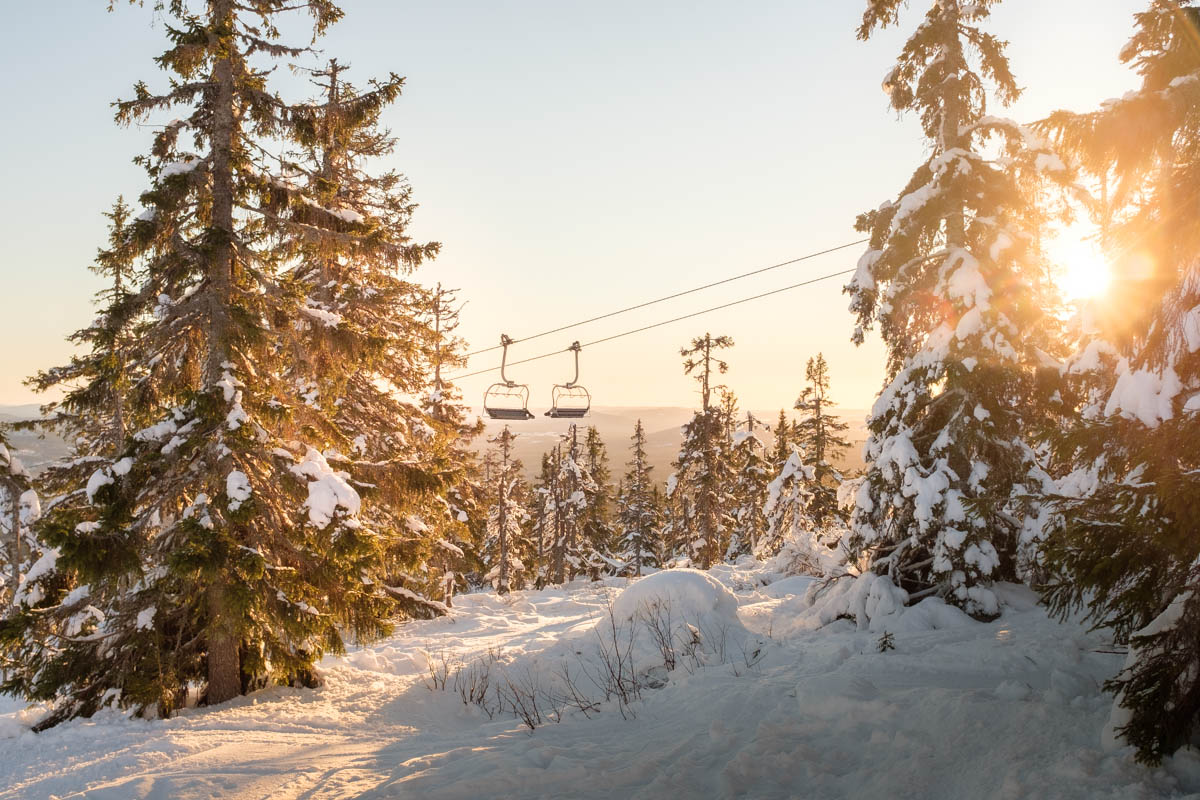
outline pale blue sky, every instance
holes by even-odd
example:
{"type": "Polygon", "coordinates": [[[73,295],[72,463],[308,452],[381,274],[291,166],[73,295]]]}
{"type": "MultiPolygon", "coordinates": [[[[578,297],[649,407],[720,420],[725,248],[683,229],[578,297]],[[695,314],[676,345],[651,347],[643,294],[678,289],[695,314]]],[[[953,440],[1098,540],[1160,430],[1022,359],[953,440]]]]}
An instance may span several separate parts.
{"type": "MultiPolygon", "coordinates": [[[[346,17],[319,46],[353,66],[352,80],[394,71],[408,77],[406,94],[384,119],[400,139],[392,165],[409,175],[420,205],[412,233],[444,243],[444,255],[420,273],[422,280],[460,287],[467,304],[461,331],[475,348],[494,344],[502,331],[516,337],[858,238],[852,229],[855,215],[898,191],[922,155],[915,124],[895,119],[879,86],[901,42],[896,31],[864,44],[853,38],[862,3],[849,0],[754,2],[652,2],[344,0],[346,17]]],[[[135,199],[146,183],[130,159],[145,148],[150,132],[113,126],[109,104],[141,79],[164,85],[151,59],[163,49],[162,27],[148,10],[125,7],[107,14],[104,0],[27,3],[8,17],[0,58],[6,119],[0,129],[4,187],[0,207],[4,266],[0,403],[31,402],[21,378],[69,356],[64,336],[90,319],[95,280],[85,268],[104,236],[103,212],[119,192],[135,199]]],[[[838,280],[621,340],[584,352],[584,378],[598,403],[608,405],[689,405],[694,399],[676,351],[705,329],[735,337],[728,380],[749,408],[789,407],[802,382],[804,360],[822,349],[831,363],[835,395],[845,408],[866,408],[881,383],[882,350],[876,340],[859,349],[848,343],[852,324],[838,280]]],[[[1086,108],[1135,84],[1116,56],[1145,0],[1009,0],[996,9],[994,31],[1011,40],[1013,68],[1028,93],[1008,115],[1030,120],[1055,107],[1086,108]]],[[[848,251],[514,348],[513,359],[632,328],[851,266],[859,253],[848,251]]],[[[532,384],[538,406],[554,381],[571,377],[568,355],[510,371],[532,384]]],[[[471,401],[487,386],[487,375],[463,383],[471,401]]]]}

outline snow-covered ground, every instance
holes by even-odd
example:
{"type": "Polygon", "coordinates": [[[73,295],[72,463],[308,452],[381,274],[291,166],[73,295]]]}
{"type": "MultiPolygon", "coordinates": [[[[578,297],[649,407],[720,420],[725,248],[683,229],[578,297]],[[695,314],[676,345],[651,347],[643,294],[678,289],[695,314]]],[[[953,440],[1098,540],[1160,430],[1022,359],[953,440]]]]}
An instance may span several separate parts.
{"type": "MultiPolygon", "coordinates": [[[[455,691],[430,690],[427,653],[438,663],[498,658],[493,674],[552,686],[561,664],[596,667],[597,629],[605,632],[611,600],[618,614],[648,594],[619,600],[625,580],[512,595],[478,594],[459,598],[452,617],[407,624],[393,639],[323,663],[325,685],[317,690],[271,689],[212,710],[194,709],[166,721],[127,720],[110,712],[35,735],[26,728],[38,715],[9,700],[0,700],[0,800],[50,798],[478,798],[744,797],[751,798],[1118,798],[1200,797],[1200,756],[1185,752],[1154,771],[1135,765],[1128,752],[1105,753],[1098,745],[1110,702],[1098,687],[1123,661],[1103,636],[1048,619],[1028,591],[1004,586],[1002,618],[987,625],[948,614],[923,614],[922,623],[896,626],[894,651],[877,652],[878,633],[860,632],[844,619],[816,631],[805,629],[801,597],[810,579],[793,577],[763,587],[765,572],[724,566],[710,573],[724,585],[705,588],[705,577],[655,579],[668,591],[677,616],[693,618],[706,644],[622,712],[614,700],[589,717],[570,711],[531,732],[507,712],[490,719],[480,707],[464,705],[455,691]],[[724,657],[712,645],[725,640],[724,657]]],[[[655,664],[644,641],[632,647],[640,675],[655,664]]]]}

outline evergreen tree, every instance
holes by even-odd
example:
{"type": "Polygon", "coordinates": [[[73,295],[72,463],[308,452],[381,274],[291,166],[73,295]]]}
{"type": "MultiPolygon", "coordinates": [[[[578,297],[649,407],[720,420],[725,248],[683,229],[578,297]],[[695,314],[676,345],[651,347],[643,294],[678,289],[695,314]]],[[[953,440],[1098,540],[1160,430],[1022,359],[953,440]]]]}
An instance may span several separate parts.
{"type": "MultiPolygon", "coordinates": [[[[99,313],[89,326],[72,334],[69,339],[74,345],[88,347],[87,352],[73,357],[67,365],[42,371],[25,382],[37,391],[62,390],[63,398],[42,406],[43,418],[39,426],[53,430],[72,445],[72,462],[85,461],[89,458],[112,458],[123,448],[130,426],[149,422],[146,418],[130,419],[131,410],[147,407],[147,398],[132,396],[135,391],[147,391],[153,387],[138,379],[144,376],[130,360],[131,345],[144,321],[136,318],[137,245],[132,236],[131,210],[122,197],[118,197],[110,210],[103,215],[109,220],[109,245],[100,251],[89,269],[108,283],[94,298],[99,313]]],[[[56,465],[51,482],[57,485],[68,479],[60,473],[67,465],[56,465]]]]}
{"type": "Polygon", "coordinates": [[[732,493],[735,504],[733,511],[733,529],[725,558],[731,560],[755,552],[767,528],[767,523],[763,509],[768,497],[768,484],[771,478],[769,456],[766,447],[757,435],[756,430],[767,430],[767,426],[747,411],[744,430],[735,430],[731,447],[731,467],[736,477],[732,493]]]}
{"type": "Polygon", "coordinates": [[[718,562],[726,551],[733,523],[732,512],[734,505],[732,494],[734,476],[730,459],[729,415],[712,402],[713,394],[725,388],[715,382],[716,376],[727,372],[728,364],[715,355],[722,349],[733,346],[733,340],[727,336],[714,337],[707,333],[679,351],[684,358],[684,374],[693,375],[700,387],[701,408],[683,428],[683,444],[674,465],[675,471],[668,485],[668,495],[674,507],[670,534],[695,566],[704,570],[718,562]]]}
{"type": "Polygon", "coordinates": [[[587,518],[591,499],[595,495],[597,488],[584,464],[583,452],[576,425],[572,424],[560,443],[555,449],[551,461],[553,476],[548,495],[548,508],[551,524],[551,532],[548,553],[553,582],[560,584],[570,581],[581,574],[598,570],[604,562],[584,534],[584,524],[587,518]]]}
{"type": "Polygon", "coordinates": [[[772,430],[772,438],[773,442],[769,461],[771,469],[771,473],[777,475],[791,455],[796,439],[795,425],[789,421],[784,410],[780,409],[777,423],[772,430]]]}
{"type": "Polygon", "coordinates": [[[460,390],[442,377],[443,368],[465,366],[463,355],[465,342],[455,334],[462,305],[457,301],[456,290],[445,290],[439,283],[429,295],[426,322],[432,326],[434,347],[432,354],[433,382],[421,405],[432,434],[423,438],[419,453],[440,477],[440,491],[417,496],[427,507],[423,515],[428,522],[435,543],[428,582],[440,583],[443,603],[448,605],[449,598],[472,565],[472,555],[481,552],[487,525],[486,507],[481,501],[485,493],[480,481],[478,460],[472,448],[473,441],[482,433],[484,426],[482,419],[471,419],[460,390]]]}
{"type": "Polygon", "coordinates": [[[384,284],[382,267],[408,269],[431,251],[403,238],[410,203],[387,185],[346,179],[371,149],[355,143],[358,133],[368,138],[379,108],[399,93],[395,80],[350,106],[288,105],[268,89],[264,58],[295,58],[307,51],[279,41],[279,16],[298,7],[308,12],[318,36],[342,14],[330,0],[313,0],[297,7],[279,0],[243,4],[214,0],[196,15],[181,2],[168,2],[170,46],[157,62],[177,77],[160,96],[139,82],[133,99],[116,104],[118,121],[128,124],[170,107],[188,109],[156,135],[150,154],[140,159],[152,182],[140,199],[148,209],[133,222],[123,243],[145,272],[123,315],[140,326],[128,349],[141,403],[126,416],[158,420],[129,432],[116,459],[94,471],[84,494],[91,506],[87,514],[56,516],[39,530],[57,559],[38,602],[3,628],[5,643],[32,641],[13,632],[53,618],[78,634],[63,647],[22,648],[20,667],[4,689],[56,703],[43,727],[109,704],[166,714],[179,707],[190,683],[203,684],[206,703],[218,703],[267,683],[312,683],[314,661],[343,647],[343,636],[366,639],[387,632],[397,596],[374,577],[396,535],[396,511],[371,501],[437,483],[426,470],[393,458],[371,462],[366,453],[384,453],[384,442],[371,442],[369,392],[351,384],[326,355],[339,346],[364,358],[363,373],[405,386],[406,373],[389,371],[390,350],[407,348],[407,340],[387,342],[405,327],[392,312],[362,330],[369,290],[384,284]],[[285,140],[311,155],[337,152],[323,134],[342,116],[351,121],[341,173],[312,169],[312,159],[276,163],[269,142],[285,140]],[[322,285],[319,275],[338,266],[347,270],[322,285]],[[366,454],[348,433],[361,424],[366,454]]]}
{"type": "Polygon", "coordinates": [[[670,537],[671,506],[665,491],[659,484],[655,484],[652,493],[651,505],[655,510],[659,521],[658,534],[652,541],[652,551],[656,564],[660,567],[665,567],[677,551],[670,537]]]}
{"type": "Polygon", "coordinates": [[[615,543],[612,518],[612,506],[613,502],[610,471],[606,447],[595,426],[589,426],[586,432],[583,448],[583,466],[590,477],[595,488],[587,497],[588,503],[583,524],[583,535],[593,555],[593,577],[598,577],[603,572],[611,572],[614,563],[611,554],[615,543]]]}
{"type": "MultiPolygon", "coordinates": [[[[1034,198],[1045,176],[1066,180],[1068,169],[1032,133],[1011,122],[986,115],[989,82],[1000,102],[1012,101],[1019,93],[1001,42],[981,27],[995,3],[936,0],[905,44],[884,85],[895,111],[916,113],[928,144],[928,156],[895,200],[859,217],[857,228],[871,235],[871,244],[847,290],[859,323],[853,339],[860,344],[867,329],[878,324],[888,351],[888,382],[870,414],[866,473],[852,518],[854,555],[866,557],[872,571],[889,576],[915,600],[936,592],[980,619],[996,616],[999,607],[988,583],[1015,574],[1016,549],[1028,488],[1036,479],[1036,463],[1023,435],[1024,410],[1035,405],[1033,377],[1039,351],[1054,352],[1054,320],[1047,315],[1049,277],[1037,252],[1036,236],[1043,221],[1034,198]]],[[[900,20],[901,0],[869,0],[858,37],[865,39],[900,20]]]]}
{"type": "Polygon", "coordinates": [[[439,591],[444,577],[430,562],[445,563],[458,547],[440,533],[462,534],[463,525],[447,515],[446,488],[464,476],[463,452],[475,430],[464,424],[465,410],[440,379],[442,363],[456,365],[456,342],[437,329],[449,298],[422,290],[403,276],[438,251],[438,244],[413,244],[405,233],[415,206],[407,182],[397,172],[370,173],[370,163],[393,152],[395,140],[378,126],[381,113],[400,96],[404,80],[394,75],[360,92],[345,79],[347,68],[334,59],[323,69],[308,72],[322,97],[291,112],[296,149],[282,164],[286,187],[273,186],[265,207],[279,227],[285,256],[295,266],[286,274],[286,286],[301,298],[290,374],[295,423],[319,436],[324,452],[335,454],[354,484],[371,487],[365,523],[386,534],[382,560],[371,576],[412,614],[425,616],[445,610],[426,599],[439,591]]]}
{"type": "Polygon", "coordinates": [[[621,557],[627,568],[632,568],[634,575],[641,576],[644,566],[661,566],[660,556],[661,552],[660,535],[663,522],[656,488],[651,477],[652,466],[648,462],[646,450],[646,436],[642,420],[638,419],[631,440],[631,459],[628,463],[629,469],[622,480],[617,499],[617,524],[621,547],[621,557]]]}
{"type": "MultiPolygon", "coordinates": [[[[141,277],[130,209],[120,196],[105,216],[109,221],[108,242],[88,268],[108,284],[93,297],[99,311],[89,325],[68,337],[73,344],[88,348],[63,366],[41,371],[25,383],[39,392],[60,391],[63,398],[43,405],[41,418],[32,426],[57,434],[70,445],[69,456],[47,466],[37,479],[43,495],[53,498],[42,524],[54,526],[61,520],[70,525],[95,518],[84,488],[96,467],[114,461],[124,447],[128,433],[153,422],[154,383],[145,379],[147,371],[133,360],[134,343],[147,322],[137,316],[137,295],[134,290],[141,277]]],[[[55,580],[70,580],[69,576],[57,576],[55,580]]]]}
{"type": "Polygon", "coordinates": [[[814,525],[823,529],[843,521],[837,500],[838,488],[843,479],[842,473],[829,462],[842,456],[851,444],[842,436],[849,427],[828,411],[835,404],[829,395],[830,387],[828,367],[821,353],[808,360],[806,368],[807,385],[795,403],[795,409],[802,413],[797,425],[797,443],[813,473],[812,499],[808,507],[808,515],[814,525]]]}
{"type": "Polygon", "coordinates": [[[521,462],[513,458],[512,449],[516,436],[506,425],[500,434],[489,440],[497,448],[496,468],[492,477],[495,487],[494,501],[488,512],[488,534],[484,546],[486,563],[489,567],[485,579],[490,580],[499,595],[507,594],[511,589],[523,587],[525,567],[521,556],[526,549],[522,525],[528,515],[520,502],[521,462]]]}
{"type": "Polygon", "coordinates": [[[542,455],[539,473],[532,492],[532,510],[528,519],[529,536],[533,558],[533,571],[536,588],[541,589],[551,580],[550,554],[552,550],[555,526],[554,501],[558,471],[557,467],[559,452],[557,448],[542,455]]]}
{"type": "Polygon", "coordinates": [[[1154,0],[1136,18],[1135,34],[1120,55],[1141,74],[1142,88],[1089,114],[1057,113],[1046,126],[1103,186],[1113,180],[1110,244],[1115,266],[1113,313],[1100,321],[1101,333],[1090,346],[1092,366],[1116,363],[1114,371],[1097,385],[1110,390],[1099,404],[1091,392],[1067,399],[1067,410],[1080,410],[1079,421],[1058,447],[1059,462],[1069,473],[1060,477],[1059,522],[1044,544],[1048,604],[1062,615],[1087,604],[1089,617],[1131,645],[1126,667],[1106,687],[1116,694],[1109,732],[1135,746],[1139,760],[1152,764],[1197,740],[1200,723],[1200,546],[1195,533],[1200,527],[1200,392],[1200,237],[1195,224],[1195,208],[1200,199],[1200,122],[1194,110],[1200,105],[1200,5],[1154,0]],[[1110,354],[1099,343],[1112,342],[1110,354]]]}
{"type": "Polygon", "coordinates": [[[815,573],[819,561],[815,554],[821,545],[827,547],[828,535],[817,520],[815,511],[818,484],[814,467],[805,463],[800,450],[795,447],[779,472],[767,487],[767,499],[763,507],[766,523],[766,530],[755,551],[755,555],[763,559],[776,556],[790,545],[794,552],[792,562],[803,559],[804,563],[792,563],[796,571],[815,573]]]}

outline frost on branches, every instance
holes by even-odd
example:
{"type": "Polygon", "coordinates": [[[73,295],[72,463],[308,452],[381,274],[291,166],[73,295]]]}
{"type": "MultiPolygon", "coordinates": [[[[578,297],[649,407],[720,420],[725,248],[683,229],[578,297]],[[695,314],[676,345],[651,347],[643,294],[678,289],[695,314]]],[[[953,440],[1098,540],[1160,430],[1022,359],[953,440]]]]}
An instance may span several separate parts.
{"type": "MultiPolygon", "coordinates": [[[[853,513],[851,545],[875,573],[888,576],[914,600],[937,593],[979,619],[995,617],[999,606],[988,584],[1015,573],[1016,545],[1037,465],[1024,433],[1025,416],[1034,404],[1038,350],[1052,351],[1053,322],[1044,316],[1048,279],[1034,241],[1042,220],[1033,196],[1046,179],[1069,179],[1065,165],[1030,131],[1008,120],[987,116],[985,78],[1003,103],[1019,94],[1000,42],[980,27],[994,3],[932,2],[884,83],[894,109],[918,115],[931,153],[897,197],[859,218],[858,227],[872,239],[847,290],[859,324],[853,339],[861,343],[867,330],[877,325],[888,350],[888,382],[871,410],[866,454],[869,467],[853,513]]],[[[871,0],[858,35],[864,39],[899,20],[899,0],[871,0]]]]}

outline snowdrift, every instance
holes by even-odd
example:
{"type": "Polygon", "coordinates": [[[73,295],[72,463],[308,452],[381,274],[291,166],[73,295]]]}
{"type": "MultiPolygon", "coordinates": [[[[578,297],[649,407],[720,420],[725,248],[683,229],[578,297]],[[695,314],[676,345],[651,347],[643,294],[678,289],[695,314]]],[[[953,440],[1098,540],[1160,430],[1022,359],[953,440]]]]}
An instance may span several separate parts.
{"type": "MultiPolygon", "coordinates": [[[[984,625],[928,600],[900,611],[884,584],[849,582],[817,591],[820,581],[802,576],[777,580],[760,565],[738,564],[700,573],[676,569],[630,582],[619,579],[499,596],[483,593],[459,597],[451,616],[407,623],[394,638],[321,663],[325,684],[317,690],[274,688],[213,709],[191,709],[167,721],[130,720],[108,712],[36,735],[27,730],[38,714],[0,701],[0,800],[199,798],[305,798],[309,800],[493,797],[657,798],[662,796],[845,799],[907,797],[952,800],[1037,797],[1066,800],[1195,798],[1200,790],[1200,757],[1185,751],[1153,771],[1134,764],[1129,749],[1104,750],[1100,739],[1112,703],[1100,686],[1119,669],[1124,658],[1103,634],[1048,618],[1027,588],[1000,585],[1001,618],[984,625]],[[736,650],[724,661],[700,645],[695,662],[682,660],[657,688],[647,685],[628,706],[613,698],[584,713],[571,709],[531,730],[511,712],[489,715],[451,690],[430,690],[429,660],[471,663],[490,656],[517,681],[554,675],[563,663],[596,669],[608,625],[626,634],[635,627],[626,622],[657,603],[691,619],[676,630],[725,628],[727,640],[765,641],[759,660],[748,668],[736,650]],[[895,650],[879,652],[877,643],[883,630],[893,633],[895,650]]],[[[662,654],[638,643],[637,670],[663,669],[662,654]]]]}

